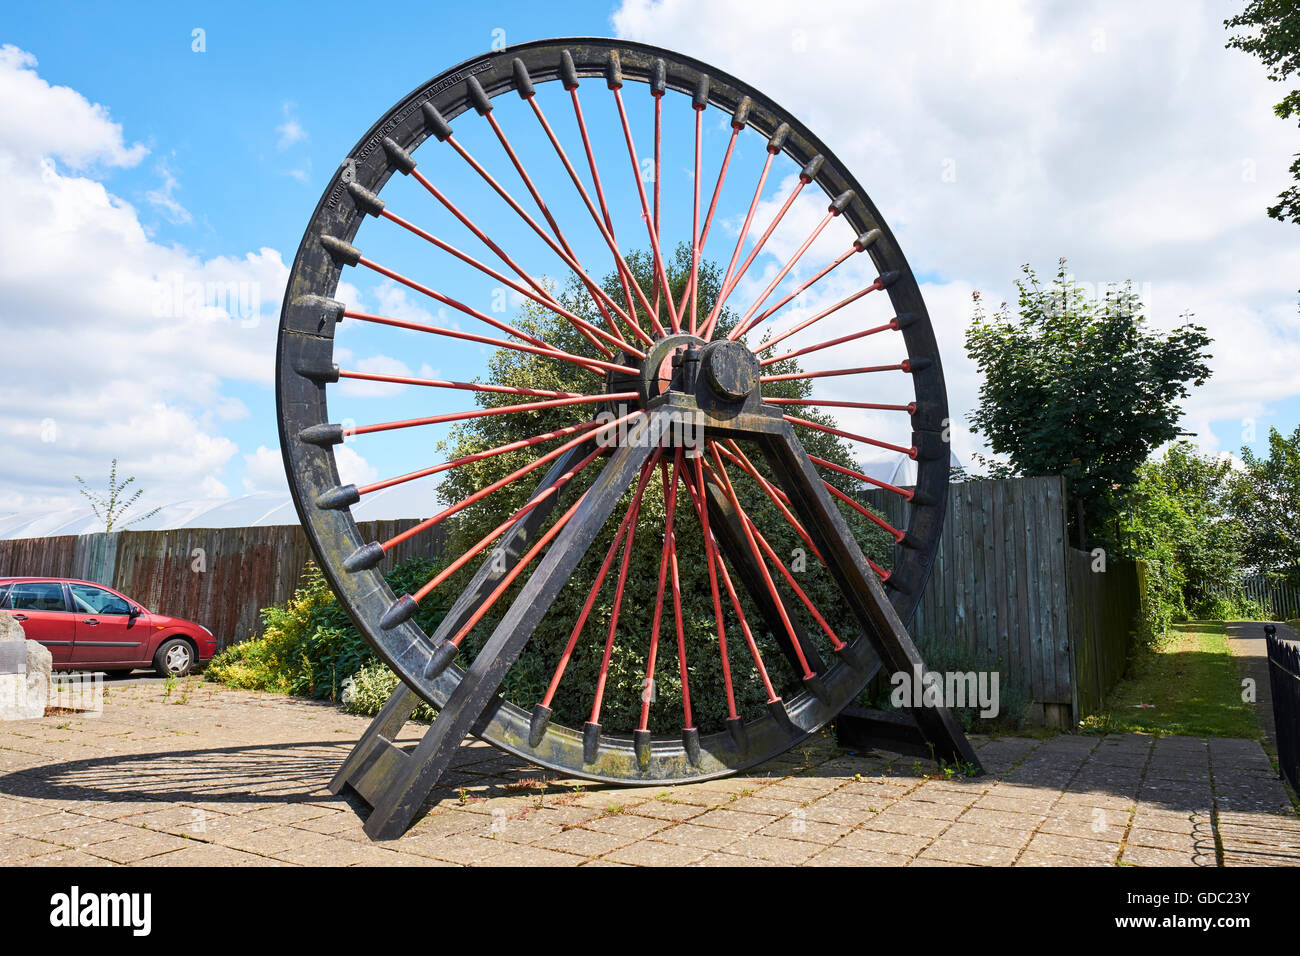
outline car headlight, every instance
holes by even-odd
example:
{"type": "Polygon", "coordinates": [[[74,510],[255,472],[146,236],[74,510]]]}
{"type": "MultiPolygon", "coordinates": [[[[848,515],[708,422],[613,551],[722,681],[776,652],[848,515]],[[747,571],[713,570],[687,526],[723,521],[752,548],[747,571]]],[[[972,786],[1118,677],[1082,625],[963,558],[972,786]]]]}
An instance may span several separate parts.
{"type": "Polygon", "coordinates": [[[209,629],[204,626],[200,624],[199,626],[204,632],[208,634],[209,637],[215,639],[215,635],[209,629]]]}

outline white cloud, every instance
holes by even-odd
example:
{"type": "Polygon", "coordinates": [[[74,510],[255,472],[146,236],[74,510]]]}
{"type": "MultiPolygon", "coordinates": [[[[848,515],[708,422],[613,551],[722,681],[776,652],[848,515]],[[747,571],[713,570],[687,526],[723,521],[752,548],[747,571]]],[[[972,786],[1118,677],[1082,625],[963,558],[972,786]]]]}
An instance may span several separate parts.
{"type": "Polygon", "coordinates": [[[378,470],[368,462],[349,445],[345,444],[335,447],[335,460],[339,473],[341,485],[356,484],[360,485],[373,482],[379,478],[378,470]]]}
{"type": "Polygon", "coordinates": [[[281,105],[285,121],[275,127],[278,135],[277,144],[277,149],[283,151],[295,144],[308,138],[307,131],[293,114],[295,103],[286,102],[281,105]]]}
{"type": "Polygon", "coordinates": [[[179,187],[179,183],[165,162],[159,162],[157,171],[162,180],[162,185],[145,193],[146,200],[161,211],[164,216],[173,224],[186,224],[192,221],[192,215],[173,195],[179,187]]]}
{"type": "MultiPolygon", "coordinates": [[[[1295,125],[1274,118],[1271,107],[1282,94],[1255,58],[1224,48],[1227,6],[1214,0],[1184,4],[1172,20],[1164,9],[1115,1],[1081,7],[1022,1],[914,4],[828,0],[813,21],[797,6],[724,0],[706,5],[678,0],[626,0],[612,18],[617,34],[682,51],[748,80],[807,124],[860,180],[893,229],[915,272],[943,278],[922,286],[939,340],[954,418],[962,419],[975,402],[978,378],[961,345],[973,289],[983,289],[987,301],[1015,300],[1014,279],[1024,261],[1049,274],[1063,255],[1079,279],[1098,285],[1132,279],[1145,294],[1152,324],[1169,329],[1189,310],[1214,338],[1213,378],[1187,402],[1187,430],[1208,431],[1208,422],[1267,416],[1273,403],[1300,395],[1300,327],[1295,320],[1300,251],[1293,228],[1267,219],[1264,209],[1287,183],[1286,167],[1300,147],[1295,125]]],[[[825,211],[823,195],[798,200],[735,296],[747,305],[825,211]]],[[[807,316],[871,278],[865,262],[853,260],[802,302],[807,316]]],[[[829,229],[806,257],[811,264],[828,262],[845,240],[842,231],[829,229]]],[[[763,229],[790,183],[774,184],[754,222],[763,229]]],[[[866,339],[839,354],[838,365],[877,354],[877,340],[866,339]]],[[[846,310],[842,323],[826,320],[818,330],[842,328],[863,311],[846,310]]],[[[732,235],[712,250],[725,261],[735,241],[732,235]]]]}
{"type": "Polygon", "coordinates": [[[310,157],[306,157],[303,166],[288,170],[285,174],[303,184],[308,184],[311,173],[312,165],[310,157]]]}
{"type": "MultiPolygon", "coordinates": [[[[226,392],[229,382],[272,383],[277,306],[289,271],[277,251],[265,248],[243,256],[200,259],[178,246],[164,246],[150,240],[133,207],[84,170],[138,164],[144,147],[124,145],[121,127],[109,120],[107,110],[65,87],[51,86],[36,74],[34,57],[7,46],[0,53],[0,178],[6,183],[6,202],[0,205],[0,283],[7,337],[22,340],[24,360],[11,362],[0,384],[0,435],[7,451],[0,469],[0,500],[10,507],[55,507],[77,503],[72,474],[99,475],[114,456],[154,502],[225,492],[218,476],[238,452],[235,443],[221,434],[223,424],[249,414],[242,401],[226,392]]],[[[161,206],[173,188],[165,172],[161,206]]]]}
{"type": "Polygon", "coordinates": [[[288,488],[284,464],[280,451],[260,444],[255,452],[243,455],[244,463],[243,487],[246,492],[287,492],[288,488]]]}
{"type": "Polygon", "coordinates": [[[50,85],[36,73],[37,59],[31,54],[7,44],[0,48],[0,80],[5,108],[0,114],[0,142],[16,160],[29,164],[46,157],[55,159],[76,170],[99,164],[118,167],[136,166],[148,152],[141,144],[124,144],[121,125],[110,121],[106,107],[88,102],[80,93],[67,87],[50,85]]]}

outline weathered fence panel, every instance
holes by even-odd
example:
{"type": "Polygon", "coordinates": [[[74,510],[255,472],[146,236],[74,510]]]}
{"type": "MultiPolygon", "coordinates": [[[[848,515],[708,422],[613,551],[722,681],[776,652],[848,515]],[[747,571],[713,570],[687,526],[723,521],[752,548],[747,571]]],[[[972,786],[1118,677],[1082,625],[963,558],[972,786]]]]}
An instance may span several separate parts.
{"type": "MultiPolygon", "coordinates": [[[[956,482],[949,487],[948,510],[933,571],[910,629],[922,642],[959,651],[953,657],[977,660],[1002,672],[1001,681],[1014,681],[1032,703],[1032,720],[1068,729],[1097,707],[1126,667],[1139,590],[1135,565],[1111,560],[1105,573],[1091,571],[1091,556],[1068,547],[1063,479],[1051,477],[956,482]]],[[[905,505],[897,495],[875,492],[867,495],[869,505],[897,528],[906,525],[905,505]]]]}
{"type": "Polygon", "coordinates": [[[1071,704],[1071,656],[1064,591],[1065,516],[1060,478],[1026,478],[995,481],[956,482],[949,488],[948,511],[932,576],[920,603],[912,629],[925,643],[950,645],[1001,670],[1005,680],[1014,680],[1040,711],[1037,718],[1059,722],[1059,715],[1041,713],[1044,708],[1071,704]]]}
{"type": "Polygon", "coordinates": [[[1066,593],[1075,663],[1074,696],[1074,712],[1081,717],[1099,710],[1108,692],[1123,675],[1140,602],[1139,577],[1135,562],[1115,560],[1070,548],[1066,550],[1065,565],[1068,579],[1066,593]]]}
{"type": "MultiPolygon", "coordinates": [[[[152,611],[191,619],[211,629],[222,647],[261,632],[260,609],[290,597],[311,555],[303,530],[297,526],[256,526],[237,528],[130,531],[49,538],[0,540],[0,576],[9,575],[81,578],[106,584],[136,599],[152,611]]],[[[442,544],[440,528],[397,546],[382,565],[385,570],[415,554],[435,558],[442,544]]],[[[363,522],[359,526],[364,541],[387,539],[417,523],[415,519],[363,522]]]]}

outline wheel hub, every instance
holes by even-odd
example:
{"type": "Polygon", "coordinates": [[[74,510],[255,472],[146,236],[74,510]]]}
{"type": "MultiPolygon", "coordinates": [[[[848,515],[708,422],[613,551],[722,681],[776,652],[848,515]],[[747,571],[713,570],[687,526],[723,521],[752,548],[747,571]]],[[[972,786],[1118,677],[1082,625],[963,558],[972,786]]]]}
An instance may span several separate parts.
{"type": "Polygon", "coordinates": [[[739,342],[721,340],[709,344],[702,350],[701,363],[708,384],[721,399],[736,401],[743,400],[758,388],[760,375],[760,366],[757,358],[749,349],[739,342]]]}
{"type": "MultiPolygon", "coordinates": [[[[694,395],[706,389],[711,404],[741,402],[758,392],[761,368],[757,356],[742,343],[723,340],[707,342],[695,335],[679,333],[661,337],[649,347],[640,365],[640,374],[635,386],[640,393],[640,404],[643,409],[670,390],[694,395]]],[[[606,387],[611,392],[620,391],[632,384],[626,377],[610,376],[606,387]]]]}

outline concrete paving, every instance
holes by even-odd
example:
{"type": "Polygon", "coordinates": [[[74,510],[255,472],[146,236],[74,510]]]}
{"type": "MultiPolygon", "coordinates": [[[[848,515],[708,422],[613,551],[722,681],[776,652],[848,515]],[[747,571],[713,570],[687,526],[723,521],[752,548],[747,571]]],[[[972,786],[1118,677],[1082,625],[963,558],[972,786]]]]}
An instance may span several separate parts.
{"type": "Polygon", "coordinates": [[[1295,865],[1300,862],[1300,820],[1258,741],[1130,735],[976,738],[987,775],[979,778],[948,777],[926,760],[842,751],[827,734],[741,776],[687,786],[631,789],[560,780],[475,740],[463,746],[452,772],[414,827],[396,842],[372,843],[362,831],[363,803],[330,795],[325,785],[368,722],[325,704],[223,688],[194,679],[171,686],[148,681],[110,685],[101,717],[66,715],[0,724],[0,865],[641,865],[1180,866],[1295,865]]]}

